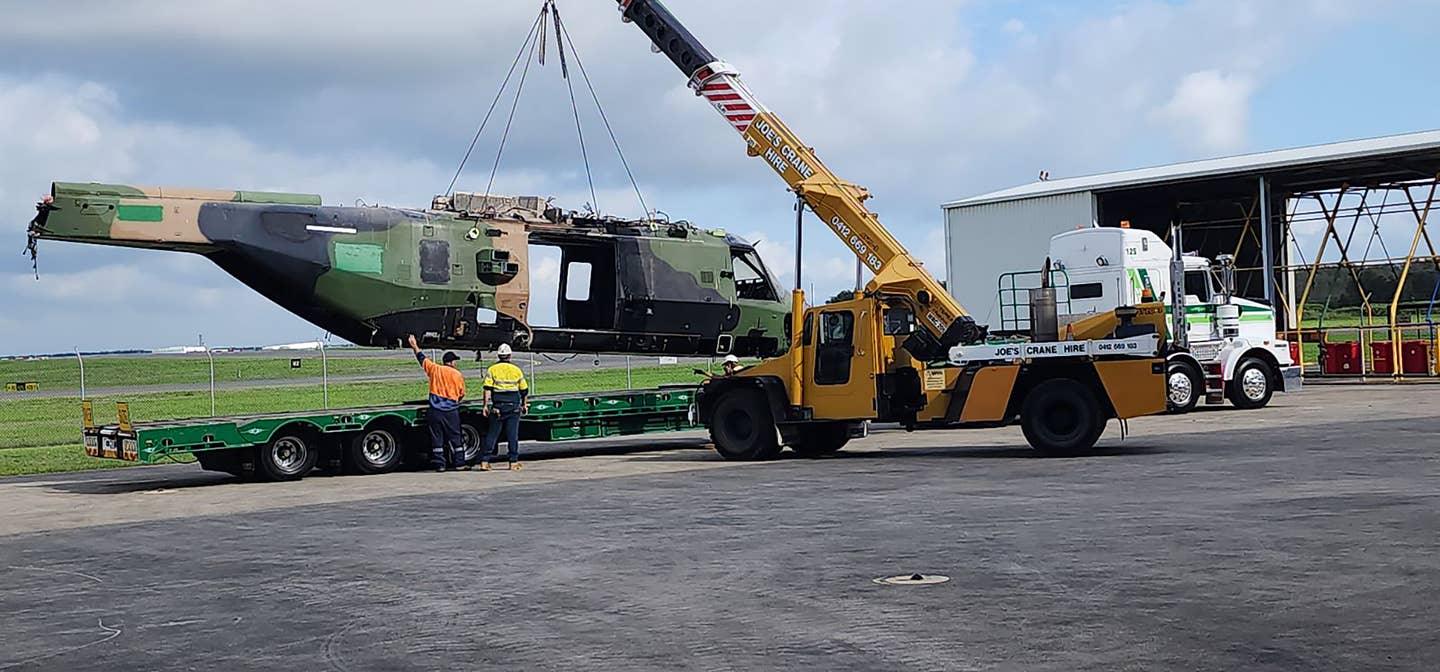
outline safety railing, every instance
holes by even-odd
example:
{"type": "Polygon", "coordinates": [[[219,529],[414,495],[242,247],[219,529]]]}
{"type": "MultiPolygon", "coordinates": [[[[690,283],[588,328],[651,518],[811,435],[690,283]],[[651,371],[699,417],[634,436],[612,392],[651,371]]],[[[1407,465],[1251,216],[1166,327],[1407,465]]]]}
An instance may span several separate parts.
{"type": "MultiPolygon", "coordinates": [[[[997,331],[1003,333],[1028,332],[1031,328],[1030,301],[1030,290],[1041,288],[1043,270],[1004,273],[1000,276],[998,282],[999,327],[997,331]]],[[[1050,274],[1050,287],[1056,289],[1057,309],[1062,313],[1070,313],[1069,278],[1065,270],[1051,269],[1050,274]]]]}

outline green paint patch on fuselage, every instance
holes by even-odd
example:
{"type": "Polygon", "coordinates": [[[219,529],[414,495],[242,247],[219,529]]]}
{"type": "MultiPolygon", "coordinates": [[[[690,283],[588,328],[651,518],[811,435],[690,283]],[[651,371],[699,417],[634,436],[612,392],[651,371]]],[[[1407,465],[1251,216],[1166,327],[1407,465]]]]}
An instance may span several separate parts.
{"type": "Polygon", "coordinates": [[[161,222],[164,218],[164,207],[159,205],[149,205],[119,204],[117,208],[117,218],[122,221],[137,222],[161,222]]]}
{"type": "Polygon", "coordinates": [[[334,266],[336,270],[362,274],[377,275],[384,275],[384,247],[380,245],[364,244],[350,244],[337,242],[334,246],[334,266]]]}

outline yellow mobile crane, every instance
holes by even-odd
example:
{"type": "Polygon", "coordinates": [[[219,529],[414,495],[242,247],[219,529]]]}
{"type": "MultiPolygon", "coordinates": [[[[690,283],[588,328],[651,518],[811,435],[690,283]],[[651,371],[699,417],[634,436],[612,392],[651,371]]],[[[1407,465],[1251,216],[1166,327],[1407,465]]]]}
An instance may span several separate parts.
{"type": "Polygon", "coordinates": [[[1030,446],[1045,452],[1074,453],[1092,449],[1110,417],[1124,419],[1165,411],[1164,359],[1158,356],[1165,334],[1164,305],[1152,304],[1122,308],[1070,324],[1059,334],[1052,301],[1046,321],[1042,293],[1033,334],[1019,342],[987,342],[987,334],[864,205],[869,191],[837,178],[777,116],[760,104],[741,81],[737,69],[713,56],[659,0],[617,0],[624,20],[636,24],[689,79],[690,89],[707,100],[746,140],[750,155],[764,159],[798,197],[797,218],[808,205],[875,276],[854,300],[805,309],[797,262],[789,352],[733,375],[707,380],[698,398],[698,419],[709,428],[716,448],[728,460],[763,460],[777,457],[785,445],[805,456],[829,455],[845,445],[857,424],[866,420],[898,422],[909,428],[999,426],[1019,420],[1030,446]]]}

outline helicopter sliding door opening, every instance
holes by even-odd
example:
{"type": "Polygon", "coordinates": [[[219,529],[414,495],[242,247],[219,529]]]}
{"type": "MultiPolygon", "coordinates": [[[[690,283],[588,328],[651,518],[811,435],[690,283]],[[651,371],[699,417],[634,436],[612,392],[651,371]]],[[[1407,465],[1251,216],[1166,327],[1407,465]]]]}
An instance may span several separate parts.
{"type": "Polygon", "coordinates": [[[610,241],[586,242],[571,244],[531,244],[529,250],[532,272],[530,323],[531,327],[602,331],[615,330],[616,321],[617,278],[614,245],[610,241]]]}

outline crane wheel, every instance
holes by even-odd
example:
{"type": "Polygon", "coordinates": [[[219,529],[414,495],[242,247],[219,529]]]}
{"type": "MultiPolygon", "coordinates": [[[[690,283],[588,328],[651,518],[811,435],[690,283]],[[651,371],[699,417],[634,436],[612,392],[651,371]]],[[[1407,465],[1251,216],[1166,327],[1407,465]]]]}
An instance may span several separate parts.
{"type": "Polygon", "coordinates": [[[1052,455],[1075,455],[1090,451],[1104,431],[1105,418],[1093,388],[1071,378],[1060,378],[1043,382],[1032,389],[1027,395],[1021,409],[1021,424],[1024,435],[1031,447],[1043,454],[1052,455]]]}
{"type": "Polygon", "coordinates": [[[789,443],[789,448],[799,456],[805,458],[818,458],[832,455],[842,449],[849,442],[851,426],[847,423],[816,423],[818,424],[804,426],[799,437],[789,443]]]}
{"type": "Polygon", "coordinates": [[[781,451],[778,434],[771,411],[761,395],[750,391],[735,390],[727,393],[717,402],[710,425],[710,433],[717,452],[728,461],[763,461],[775,459],[781,451]]]}

